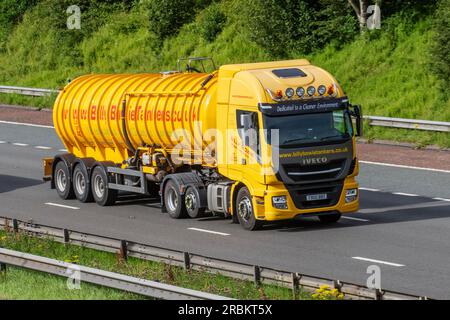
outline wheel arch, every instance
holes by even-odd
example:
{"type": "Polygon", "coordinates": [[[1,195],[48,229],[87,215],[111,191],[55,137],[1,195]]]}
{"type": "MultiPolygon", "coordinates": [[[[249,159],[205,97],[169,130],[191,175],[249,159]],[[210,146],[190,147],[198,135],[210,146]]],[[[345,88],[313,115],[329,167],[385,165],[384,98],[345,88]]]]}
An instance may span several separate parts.
{"type": "Polygon", "coordinates": [[[201,206],[207,207],[206,188],[203,182],[198,175],[192,172],[186,173],[180,173],[170,174],[164,177],[164,178],[160,185],[160,192],[159,190],[160,195],[161,207],[162,212],[167,212],[164,200],[164,190],[166,186],[169,181],[173,181],[178,189],[180,190],[180,194],[184,199],[184,194],[188,187],[195,187],[199,190],[201,206]],[[201,192],[201,190],[205,190],[205,192],[201,192]]]}
{"type": "Polygon", "coordinates": [[[81,165],[86,171],[88,173],[89,181],[91,177],[91,173],[96,163],[96,160],[92,158],[76,158],[74,162],[72,164],[71,174],[73,175],[73,172],[75,168],[77,165],[81,165]]]}

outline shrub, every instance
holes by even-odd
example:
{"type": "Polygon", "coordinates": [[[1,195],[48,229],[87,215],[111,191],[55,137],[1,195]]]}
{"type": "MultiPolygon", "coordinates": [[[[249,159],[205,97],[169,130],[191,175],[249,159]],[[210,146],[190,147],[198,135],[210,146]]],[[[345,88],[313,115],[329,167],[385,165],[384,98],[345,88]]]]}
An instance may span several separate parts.
{"type": "Polygon", "coordinates": [[[450,0],[441,0],[437,9],[434,21],[434,41],[431,48],[431,55],[432,57],[431,66],[433,73],[441,80],[446,92],[450,84],[450,8],[450,0]]]}
{"type": "Polygon", "coordinates": [[[145,3],[149,11],[149,26],[151,31],[161,40],[162,40],[177,33],[182,26],[193,19],[195,15],[196,4],[196,0],[146,0],[145,3]]]}
{"type": "Polygon", "coordinates": [[[245,18],[244,22],[248,29],[253,41],[269,51],[273,55],[278,58],[289,57],[289,53],[302,54],[307,54],[321,48],[330,43],[340,44],[350,41],[357,33],[357,22],[352,10],[346,0],[321,0],[317,1],[307,0],[272,0],[260,1],[246,0],[243,9],[245,18]]]}
{"type": "Polygon", "coordinates": [[[35,5],[36,0],[2,0],[0,3],[0,51],[4,50],[7,39],[14,26],[19,22],[26,11],[35,5]]]}
{"type": "Polygon", "coordinates": [[[226,21],[226,17],[224,13],[223,13],[219,4],[215,3],[209,7],[204,10],[200,17],[199,26],[200,32],[202,37],[208,42],[212,42],[223,29],[225,25],[226,21]]]}

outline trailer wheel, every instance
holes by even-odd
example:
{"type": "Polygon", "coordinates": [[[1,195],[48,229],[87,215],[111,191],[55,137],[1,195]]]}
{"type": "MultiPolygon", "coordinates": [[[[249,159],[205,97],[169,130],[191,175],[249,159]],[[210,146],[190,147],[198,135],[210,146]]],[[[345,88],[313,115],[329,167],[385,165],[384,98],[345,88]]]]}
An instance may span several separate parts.
{"type": "Polygon", "coordinates": [[[85,203],[93,201],[93,197],[92,192],[90,186],[89,176],[86,169],[83,165],[79,164],[75,168],[73,174],[73,187],[76,198],[81,202],[85,203]]]}
{"type": "Polygon", "coordinates": [[[262,221],[256,219],[253,208],[252,199],[249,191],[247,187],[242,187],[238,192],[236,204],[236,211],[237,217],[241,226],[245,229],[250,231],[257,230],[261,228],[263,223],[262,221]]]}
{"type": "Polygon", "coordinates": [[[166,207],[167,212],[171,218],[177,219],[184,218],[188,215],[179,189],[175,183],[170,179],[166,184],[164,190],[164,203],[166,207]]]}
{"type": "Polygon", "coordinates": [[[319,217],[320,222],[328,224],[332,223],[336,223],[341,217],[341,214],[339,213],[333,213],[331,214],[321,215],[317,216],[319,217]]]}
{"type": "Polygon", "coordinates": [[[117,190],[109,189],[108,186],[108,182],[109,182],[107,173],[103,166],[96,166],[93,171],[91,179],[91,183],[92,193],[94,199],[97,204],[101,206],[110,206],[114,204],[117,198],[117,190]]]}
{"type": "Polygon", "coordinates": [[[203,216],[205,212],[205,208],[200,208],[200,197],[197,188],[193,187],[188,187],[185,194],[185,205],[187,213],[188,214],[190,218],[199,218],[203,216]]]}
{"type": "Polygon", "coordinates": [[[64,200],[73,199],[75,196],[73,188],[70,177],[70,173],[69,169],[64,161],[60,161],[55,165],[54,177],[54,181],[56,190],[59,196],[64,200]]]}

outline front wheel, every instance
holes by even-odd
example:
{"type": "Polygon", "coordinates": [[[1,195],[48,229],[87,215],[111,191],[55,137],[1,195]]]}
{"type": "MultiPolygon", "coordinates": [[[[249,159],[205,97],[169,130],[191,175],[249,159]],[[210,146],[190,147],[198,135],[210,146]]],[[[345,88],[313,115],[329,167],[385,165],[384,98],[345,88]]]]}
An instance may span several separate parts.
{"type": "Polygon", "coordinates": [[[262,221],[256,219],[254,212],[253,206],[250,193],[247,187],[244,187],[239,190],[237,197],[236,204],[236,209],[235,211],[237,215],[238,220],[240,224],[244,229],[252,231],[257,230],[261,228],[263,223],[262,221]]]}
{"type": "Polygon", "coordinates": [[[329,224],[331,223],[335,223],[341,218],[341,214],[339,213],[332,213],[334,214],[330,214],[320,215],[318,216],[320,221],[323,223],[329,224]]]}
{"type": "Polygon", "coordinates": [[[111,189],[108,186],[109,181],[107,173],[105,169],[101,166],[96,166],[93,171],[91,178],[91,182],[92,194],[96,203],[101,206],[110,206],[114,204],[117,198],[117,190],[111,189]]]}

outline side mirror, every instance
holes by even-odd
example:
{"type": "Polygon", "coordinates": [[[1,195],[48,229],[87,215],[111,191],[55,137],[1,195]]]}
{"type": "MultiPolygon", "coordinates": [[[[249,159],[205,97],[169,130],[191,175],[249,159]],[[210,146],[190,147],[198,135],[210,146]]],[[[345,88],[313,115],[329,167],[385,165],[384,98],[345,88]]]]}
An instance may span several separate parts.
{"type": "Polygon", "coordinates": [[[363,122],[362,109],[360,105],[354,105],[353,108],[352,116],[354,116],[356,120],[356,136],[361,137],[363,133],[363,122]]]}
{"type": "Polygon", "coordinates": [[[243,127],[244,131],[248,131],[252,126],[252,115],[248,113],[246,114],[241,114],[240,117],[240,125],[243,127]]]}

